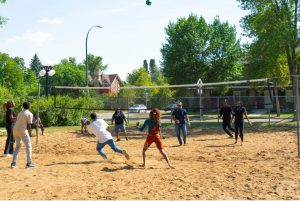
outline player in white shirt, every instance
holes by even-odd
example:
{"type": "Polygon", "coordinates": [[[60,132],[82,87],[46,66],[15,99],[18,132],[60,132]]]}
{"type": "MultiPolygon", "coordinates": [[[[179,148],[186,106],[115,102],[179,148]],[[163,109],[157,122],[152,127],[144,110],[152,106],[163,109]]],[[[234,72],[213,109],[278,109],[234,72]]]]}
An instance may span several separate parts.
{"type": "Polygon", "coordinates": [[[106,130],[109,126],[103,119],[97,119],[97,117],[96,113],[92,112],[90,116],[92,121],[90,122],[88,121],[86,122],[88,130],[95,135],[98,139],[97,146],[96,148],[99,154],[105,159],[107,159],[107,157],[103,149],[107,144],[110,146],[113,151],[124,155],[128,161],[130,158],[126,151],[121,149],[117,146],[116,145],[110,132],[106,130]]]}
{"type": "Polygon", "coordinates": [[[27,161],[26,168],[34,168],[35,166],[36,165],[32,163],[32,149],[30,137],[32,136],[31,133],[31,125],[33,122],[33,114],[29,111],[30,105],[28,102],[24,102],[23,105],[23,109],[17,116],[17,118],[15,126],[13,132],[14,138],[15,136],[16,146],[15,151],[13,157],[12,164],[11,162],[11,167],[14,168],[16,167],[16,163],[21,146],[21,142],[22,140],[26,147],[27,158],[27,161]]]}

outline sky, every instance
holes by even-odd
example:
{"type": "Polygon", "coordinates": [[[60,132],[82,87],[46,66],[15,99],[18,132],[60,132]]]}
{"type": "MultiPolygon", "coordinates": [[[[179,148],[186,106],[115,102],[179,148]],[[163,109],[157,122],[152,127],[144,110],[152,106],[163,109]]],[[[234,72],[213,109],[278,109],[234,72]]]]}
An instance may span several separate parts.
{"type": "Polygon", "coordinates": [[[83,62],[85,58],[86,46],[85,42],[88,31],[93,25],[99,25],[104,28],[94,28],[90,31],[88,39],[88,53],[97,56],[103,57],[103,64],[107,64],[108,68],[104,73],[115,74],[119,74],[121,79],[125,80],[128,74],[134,70],[142,66],[145,58],[149,64],[150,59],[155,59],[157,65],[160,65],[161,57],[160,49],[166,41],[165,27],[171,22],[176,22],[179,17],[188,17],[191,13],[204,17],[208,24],[218,15],[222,22],[228,21],[230,25],[235,26],[237,31],[238,37],[243,41],[248,39],[242,38],[243,31],[240,26],[240,19],[247,14],[243,11],[236,0],[151,0],[153,5],[149,6],[145,5],[146,0],[20,0],[7,0],[6,4],[0,4],[0,15],[9,18],[7,22],[0,30],[0,52],[7,53],[12,57],[23,57],[27,67],[36,52],[43,65],[53,65],[58,64],[63,58],[75,57],[77,62],[83,62]]]}

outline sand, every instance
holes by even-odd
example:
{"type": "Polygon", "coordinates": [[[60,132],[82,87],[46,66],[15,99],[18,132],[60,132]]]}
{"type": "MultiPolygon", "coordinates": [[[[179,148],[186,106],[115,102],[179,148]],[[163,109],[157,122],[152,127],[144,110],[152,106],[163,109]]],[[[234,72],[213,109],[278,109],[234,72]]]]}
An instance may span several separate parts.
{"type": "MultiPolygon", "coordinates": [[[[253,133],[246,131],[244,144],[233,144],[234,140],[228,138],[218,130],[213,134],[207,134],[206,130],[194,129],[188,133],[188,145],[179,147],[176,137],[172,135],[174,130],[164,131],[167,136],[164,140],[165,149],[176,169],[170,169],[154,145],[147,151],[146,169],[138,166],[142,163],[142,149],[145,138],[142,134],[135,131],[130,131],[130,141],[122,140],[116,144],[122,148],[126,149],[131,156],[131,161],[126,162],[123,156],[112,152],[109,147],[104,148],[111,162],[103,161],[95,150],[96,137],[83,135],[78,131],[51,132],[39,138],[39,144],[35,145],[35,138],[32,138],[33,150],[33,162],[37,164],[37,169],[25,169],[26,160],[25,147],[23,146],[15,169],[10,168],[11,158],[0,157],[0,199],[99,199],[103,200],[120,199],[236,199],[300,199],[300,160],[297,156],[297,138],[294,132],[253,133]]],[[[0,148],[4,149],[5,137],[0,137],[0,148]]]]}

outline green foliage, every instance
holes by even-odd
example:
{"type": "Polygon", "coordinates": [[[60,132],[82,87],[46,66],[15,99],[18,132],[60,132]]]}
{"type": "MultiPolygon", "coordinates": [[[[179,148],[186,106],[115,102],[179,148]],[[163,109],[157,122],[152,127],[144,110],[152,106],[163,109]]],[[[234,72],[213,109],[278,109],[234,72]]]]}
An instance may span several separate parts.
{"type": "Polygon", "coordinates": [[[30,65],[30,69],[35,72],[35,74],[37,77],[39,72],[42,68],[42,64],[40,60],[37,55],[36,53],[33,58],[31,60],[30,65]]]}
{"type": "MultiPolygon", "coordinates": [[[[87,100],[87,97],[82,97],[76,98],[69,96],[65,95],[63,96],[56,96],[56,106],[59,108],[55,108],[54,100],[54,96],[47,98],[49,99],[43,98],[40,99],[40,110],[39,115],[42,121],[45,126],[51,126],[55,125],[60,126],[67,126],[78,125],[82,117],[89,117],[90,111],[79,108],[100,108],[104,106],[103,101],[99,99],[94,97],[89,97],[87,100]],[[67,108],[75,108],[73,109],[65,109],[67,108]],[[61,108],[58,107],[61,106],[61,108]]],[[[38,101],[36,97],[31,103],[31,111],[35,114],[37,113],[38,101]]]]}
{"type": "Polygon", "coordinates": [[[5,54],[0,53],[0,85],[10,90],[14,93],[17,94],[21,92],[24,87],[23,86],[24,77],[22,71],[19,67],[15,60],[9,57],[9,55],[4,53],[5,54]]]}
{"type": "Polygon", "coordinates": [[[54,68],[56,72],[54,76],[52,78],[52,85],[57,86],[84,86],[85,78],[85,72],[81,64],[76,64],[76,61],[74,64],[74,61],[70,61],[62,60],[63,61],[59,64],[54,66],[54,68]]]}
{"type": "Polygon", "coordinates": [[[299,19],[298,12],[299,7],[298,0],[291,0],[279,1],[280,0],[269,1],[238,0],[244,10],[248,10],[252,12],[242,19],[243,27],[249,37],[254,38],[254,43],[250,45],[249,49],[250,59],[254,59],[253,64],[257,64],[256,68],[252,63],[251,68],[255,71],[262,67],[270,74],[273,75],[279,72],[286,73],[285,67],[289,69],[289,74],[293,75],[298,73],[296,62],[296,49],[298,41],[299,30],[298,29],[298,23],[299,19]],[[282,55],[286,56],[284,61],[282,55]],[[279,68],[281,67],[285,68],[282,70],[279,68]],[[257,55],[258,59],[255,59],[257,55]],[[283,63],[287,64],[283,65],[283,63]]]}
{"type": "Polygon", "coordinates": [[[219,18],[215,18],[212,24],[207,24],[204,18],[192,14],[187,18],[179,18],[176,23],[169,23],[166,29],[167,39],[167,43],[163,45],[161,50],[164,76],[169,80],[170,84],[183,84],[196,83],[200,77],[204,82],[212,82],[228,80],[234,80],[240,78],[242,73],[241,65],[238,65],[238,60],[240,56],[241,50],[239,42],[236,38],[236,33],[235,28],[231,26],[226,22],[224,23],[220,22],[219,18]]]}
{"type": "Polygon", "coordinates": [[[148,68],[148,64],[147,60],[144,60],[143,62],[143,66],[146,70],[148,72],[149,71],[148,68]]]}
{"type": "Polygon", "coordinates": [[[151,80],[154,82],[156,82],[158,78],[158,77],[160,74],[160,70],[158,66],[156,65],[155,60],[156,59],[150,59],[150,70],[151,80]]]}
{"type": "Polygon", "coordinates": [[[139,86],[148,86],[152,84],[151,79],[151,78],[145,68],[141,67],[141,68],[136,69],[131,72],[127,77],[127,82],[132,85],[139,86]]]}
{"type": "Polygon", "coordinates": [[[13,59],[17,64],[19,67],[23,72],[27,70],[26,68],[24,59],[20,57],[14,57],[13,59]]]}
{"type": "MultiPolygon", "coordinates": [[[[88,70],[91,77],[93,78],[95,73],[100,71],[101,72],[102,72],[106,70],[108,66],[107,63],[105,66],[103,63],[103,58],[99,56],[95,56],[91,54],[89,54],[88,57],[88,70]]],[[[83,63],[86,64],[86,62],[84,59],[83,63]]]]}
{"type": "MultiPolygon", "coordinates": [[[[148,100],[151,99],[151,102],[153,106],[158,107],[164,106],[169,101],[164,101],[173,95],[173,91],[169,88],[149,88],[149,89],[122,89],[120,92],[119,97],[127,98],[128,100],[128,104],[131,105],[137,103],[134,101],[138,98],[146,98],[147,95],[148,100]],[[146,95],[145,90],[148,92],[146,95]],[[152,100],[152,96],[153,98],[153,102],[152,100]]],[[[141,68],[133,70],[130,74],[128,74],[127,80],[128,84],[127,86],[133,85],[136,86],[163,86],[168,85],[166,79],[162,76],[161,72],[157,74],[156,81],[151,80],[151,77],[145,69],[146,68],[142,67],[141,68]]]]}
{"type": "Polygon", "coordinates": [[[9,100],[13,100],[13,96],[12,94],[7,88],[0,86],[0,117],[1,115],[0,122],[0,126],[4,126],[5,124],[5,113],[6,109],[4,107],[3,109],[3,104],[7,102],[9,100]]]}
{"type": "MultiPolygon", "coordinates": [[[[0,16],[0,27],[2,27],[4,23],[6,23],[7,20],[8,19],[2,16],[0,16]]],[[[4,3],[7,1],[5,0],[0,0],[0,3],[4,3]]]]}

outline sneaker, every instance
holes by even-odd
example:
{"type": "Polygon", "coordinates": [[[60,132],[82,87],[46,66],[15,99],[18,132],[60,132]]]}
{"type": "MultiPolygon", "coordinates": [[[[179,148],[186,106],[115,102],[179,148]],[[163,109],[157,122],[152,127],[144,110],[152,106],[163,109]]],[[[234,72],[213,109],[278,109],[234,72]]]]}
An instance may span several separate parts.
{"type": "Polygon", "coordinates": [[[16,162],[12,162],[11,164],[11,168],[16,168],[16,162]]]}
{"type": "Polygon", "coordinates": [[[35,164],[31,163],[27,163],[26,166],[26,168],[35,168],[37,166],[35,164]]]}
{"type": "Polygon", "coordinates": [[[125,149],[124,151],[123,149],[122,153],[125,157],[128,161],[130,158],[130,157],[125,149]]]}

